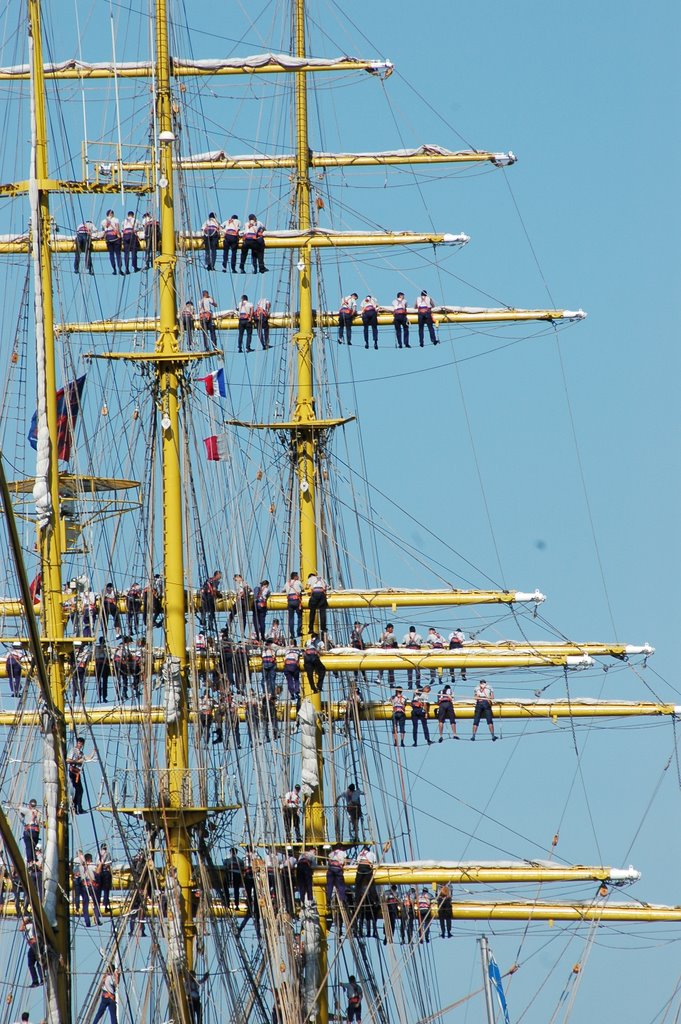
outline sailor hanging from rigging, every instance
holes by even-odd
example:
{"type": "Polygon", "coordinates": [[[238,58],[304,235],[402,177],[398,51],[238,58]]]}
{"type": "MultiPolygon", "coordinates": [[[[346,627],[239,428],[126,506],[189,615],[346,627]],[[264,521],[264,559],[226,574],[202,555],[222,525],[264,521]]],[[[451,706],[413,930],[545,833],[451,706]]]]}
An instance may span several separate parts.
{"type": "Polygon", "coordinates": [[[250,586],[244,580],[241,574],[237,573],[233,575],[233,582],[235,594],[234,602],[230,610],[228,618],[228,628],[231,628],[234,619],[238,618],[238,624],[240,635],[245,632],[246,624],[251,606],[251,600],[252,594],[250,586]]]}
{"type": "Polygon", "coordinates": [[[217,347],[217,337],[213,313],[213,309],[217,309],[217,303],[210,294],[208,290],[203,290],[201,298],[199,301],[199,323],[204,336],[204,346],[207,352],[209,349],[207,337],[209,336],[213,347],[217,347]]]}
{"type": "Polygon", "coordinates": [[[125,272],[126,276],[130,274],[130,258],[132,255],[132,266],[135,273],[139,272],[138,259],[138,254],[140,246],[139,237],[140,225],[135,216],[134,211],[128,211],[122,225],[122,242],[124,258],[125,272]]]}
{"type": "Polygon", "coordinates": [[[215,570],[211,576],[206,579],[201,588],[201,608],[202,624],[206,630],[213,633],[217,633],[216,612],[216,600],[221,597],[220,587],[222,576],[220,570],[215,570]]]}
{"type": "Polygon", "coordinates": [[[394,695],[391,700],[393,710],[392,715],[393,732],[394,746],[397,747],[398,741],[398,732],[400,735],[400,742],[401,748],[405,746],[406,701],[401,687],[397,687],[394,695]]]}
{"type": "Polygon", "coordinates": [[[85,220],[78,225],[75,236],[75,246],[74,273],[79,273],[81,254],[84,255],[85,269],[88,274],[94,275],[92,260],[92,241],[96,231],[95,224],[90,220],[85,220]]]}
{"type": "Polygon", "coordinates": [[[263,679],[263,686],[266,693],[271,699],[275,700],[277,695],[276,677],[277,671],[277,657],[271,636],[265,639],[261,655],[261,659],[263,679]]]}
{"type": "Polygon", "coordinates": [[[254,588],[253,613],[253,620],[256,638],[261,641],[265,640],[266,634],[266,621],[268,602],[272,592],[269,580],[263,579],[258,586],[254,588]]]}
{"type": "Polygon", "coordinates": [[[112,209],[107,211],[106,216],[101,225],[108,252],[113,274],[123,274],[121,252],[121,234],[120,223],[114,214],[112,209]]]}
{"type": "Polygon", "coordinates": [[[10,691],[11,696],[18,698],[21,694],[21,683],[23,667],[23,663],[25,654],[21,641],[13,641],[6,657],[6,670],[9,681],[10,691]]]}
{"type": "Polygon", "coordinates": [[[296,870],[296,879],[301,905],[303,906],[307,903],[314,904],[313,889],[313,872],[317,865],[317,851],[316,847],[311,847],[303,850],[298,858],[296,870]]]}
{"type": "Polygon", "coordinates": [[[482,679],[474,691],[475,705],[471,742],[475,740],[478,727],[481,718],[486,719],[493,742],[499,738],[494,733],[493,714],[492,707],[494,700],[494,692],[488,685],[486,681],[482,679]]]}
{"type": "Polygon", "coordinates": [[[424,327],[427,325],[431,342],[435,345],[439,344],[436,335],[432,315],[432,311],[435,306],[433,299],[429,296],[426,290],[422,290],[415,302],[417,313],[419,340],[420,347],[424,347],[424,327]]]}
{"type": "Polygon", "coordinates": [[[179,312],[179,320],[181,328],[185,336],[187,349],[190,350],[193,348],[193,336],[196,313],[193,301],[190,299],[184,303],[179,312]]]}
{"type": "Polygon", "coordinates": [[[111,1024],[117,1024],[117,1017],[116,994],[120,979],[120,971],[116,968],[114,964],[111,964],[104,973],[101,984],[101,1000],[96,1014],[93,1020],[92,1024],[98,1024],[107,1011],[109,1013],[111,1024]]]}
{"type": "Polygon", "coordinates": [[[234,274],[236,271],[236,265],[239,237],[241,225],[237,214],[231,214],[233,215],[222,223],[221,227],[223,238],[223,256],[222,269],[223,273],[227,272],[228,260],[230,263],[230,269],[234,274]]]}
{"type": "Polygon", "coordinates": [[[29,915],[24,915],[21,919],[19,926],[19,931],[23,933],[27,946],[27,964],[31,981],[31,988],[42,986],[44,983],[44,976],[40,953],[35,928],[32,919],[29,915]]]}
{"type": "Polygon", "coordinates": [[[392,302],[391,306],[393,313],[393,320],[397,346],[399,348],[405,347],[406,348],[410,347],[409,340],[409,324],[407,314],[407,303],[403,292],[398,292],[396,297],[392,302]]]}
{"type": "Polygon", "coordinates": [[[216,262],[218,243],[220,238],[220,223],[214,212],[211,211],[202,226],[202,230],[205,253],[205,269],[208,271],[214,271],[216,262]]]}
{"type": "Polygon", "coordinates": [[[202,1008],[200,986],[206,982],[209,977],[208,971],[199,979],[194,970],[189,970],[186,975],[186,990],[188,1003],[191,1016],[192,1024],[202,1024],[202,1008]]]}
{"type": "Polygon", "coordinates": [[[75,814],[80,815],[86,813],[83,808],[82,803],[84,792],[82,777],[84,763],[95,759],[95,753],[89,756],[85,756],[84,751],[85,740],[83,736],[78,736],[74,746],[69,753],[66,762],[68,769],[69,778],[73,787],[73,805],[75,814]]]}
{"type": "Polygon", "coordinates": [[[346,1021],[350,1024],[350,1022],[355,1021],[361,1024],[362,1016],[362,1004],[363,994],[361,986],[358,984],[354,975],[350,975],[347,983],[341,983],[341,987],[345,990],[348,1000],[348,1005],[346,1015],[346,1021]]]}
{"type": "Polygon", "coordinates": [[[143,216],[142,221],[142,228],[145,245],[145,261],[144,270],[147,271],[151,268],[156,253],[160,251],[161,238],[159,222],[148,210],[143,216]]]}
{"type": "Polygon", "coordinates": [[[356,844],[359,840],[359,829],[361,820],[363,816],[359,791],[354,783],[350,783],[347,788],[339,797],[337,803],[344,802],[349,821],[350,831],[350,841],[356,844]]]}
{"type": "Polygon", "coordinates": [[[378,349],[378,324],[377,319],[378,303],[375,297],[371,295],[367,295],[362,301],[360,309],[363,326],[363,332],[365,344],[365,349],[369,349],[369,329],[371,328],[374,349],[378,349]]]}
{"type": "Polygon", "coordinates": [[[300,822],[301,798],[301,788],[300,784],[296,784],[293,789],[286,792],[283,799],[283,813],[285,834],[287,843],[291,841],[291,830],[295,828],[296,842],[302,842],[300,822]]]}
{"type": "Polygon", "coordinates": [[[252,351],[252,341],[254,308],[253,303],[249,301],[248,296],[244,293],[241,297],[237,310],[238,324],[238,352],[243,352],[243,344],[244,334],[246,337],[246,352],[252,351]]]}
{"type": "Polygon", "coordinates": [[[339,306],[338,317],[338,342],[342,344],[345,332],[347,338],[347,344],[351,346],[352,323],[357,311],[358,293],[353,293],[342,298],[339,306]]]}

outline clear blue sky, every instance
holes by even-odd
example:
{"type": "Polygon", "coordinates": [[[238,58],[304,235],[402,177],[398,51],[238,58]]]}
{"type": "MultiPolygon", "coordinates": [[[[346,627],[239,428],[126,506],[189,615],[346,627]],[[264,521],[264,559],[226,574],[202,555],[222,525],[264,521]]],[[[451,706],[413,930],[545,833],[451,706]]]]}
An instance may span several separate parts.
{"type": "MultiPolygon", "coordinates": [[[[380,353],[342,352],[336,364],[344,410],[359,411],[361,438],[372,483],[409,512],[410,520],[376,497],[375,509],[428,558],[445,564],[444,578],[484,586],[489,578],[526,591],[538,587],[550,597],[541,614],[570,639],[648,641],[658,649],[645,673],[620,668],[570,677],[571,694],[681,701],[676,655],[679,615],[679,273],[678,6],[671,3],[599,5],[500,4],[361,4],[352,1],[313,10],[313,20],[328,27],[326,41],[313,31],[313,53],[386,56],[397,68],[386,84],[348,78],[333,100],[319,83],[325,135],[312,135],[315,148],[359,150],[434,142],[452,148],[512,149],[520,159],[508,172],[348,172],[336,214],[342,225],[462,231],[473,239],[463,251],[431,263],[430,251],[369,266],[352,256],[333,268],[326,287],[332,309],[340,290],[371,290],[387,302],[400,286],[411,299],[422,286],[447,304],[584,307],[589,319],[567,330],[448,331],[439,349],[397,353],[385,329],[380,353]],[[472,563],[472,569],[432,539],[430,530],[472,563]]],[[[662,723],[565,728],[510,725],[499,744],[446,744],[409,761],[420,856],[487,858],[545,856],[560,825],[559,855],[574,863],[633,864],[645,874],[632,893],[643,901],[681,904],[678,761],[671,759],[675,736],[667,719],[662,723]],[[459,798],[490,816],[481,820],[459,798]]],[[[679,927],[623,926],[598,931],[571,1020],[652,1024],[677,982],[679,927]]],[[[585,944],[586,928],[570,944],[545,925],[498,929],[490,941],[503,972],[517,957],[526,962],[510,988],[511,1019],[515,1022],[548,976],[548,980],[522,1020],[548,1022],[585,944]]],[[[183,11],[194,30],[194,57],[281,47],[269,38],[274,6],[222,7],[190,2],[183,11]]],[[[233,153],[286,144],[264,115],[232,105],[220,120],[207,88],[204,100],[210,140],[195,131],[193,150],[228,145],[233,153]]],[[[286,202],[250,179],[237,196],[219,182],[191,195],[197,225],[213,200],[223,216],[251,204],[268,209],[268,226],[284,226],[286,202]]],[[[451,950],[435,949],[446,1002],[477,986],[477,927],[464,926],[451,950]]],[[[107,5],[80,12],[84,55],[105,60],[110,55],[107,5]]],[[[383,575],[395,585],[437,585],[430,574],[384,546],[380,551],[383,575]]],[[[498,695],[529,695],[549,680],[517,675],[510,685],[495,677],[498,695]]],[[[74,33],[59,28],[54,56],[77,54],[74,33]]],[[[119,59],[136,54],[135,20],[127,35],[119,28],[119,59]]],[[[484,1008],[478,1003],[444,1020],[480,1021],[484,1008]]],[[[244,96],[224,80],[214,87],[221,100],[244,96]]],[[[548,695],[565,696],[564,683],[556,676],[548,695]]],[[[220,280],[220,306],[232,299],[220,280]]],[[[474,630],[475,615],[467,612],[463,624],[474,630]]],[[[187,121],[202,123],[196,107],[187,121]]],[[[588,900],[595,886],[576,892],[588,900]]],[[[117,23],[128,11],[115,7],[117,23]]]]}

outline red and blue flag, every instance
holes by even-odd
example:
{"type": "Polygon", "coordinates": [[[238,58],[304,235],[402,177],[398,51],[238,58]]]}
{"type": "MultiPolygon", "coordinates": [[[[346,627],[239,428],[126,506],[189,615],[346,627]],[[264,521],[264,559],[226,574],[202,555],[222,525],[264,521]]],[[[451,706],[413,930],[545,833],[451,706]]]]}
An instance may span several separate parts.
{"type": "MultiPolygon", "coordinates": [[[[57,393],[57,455],[59,460],[69,461],[73,439],[72,433],[81,404],[81,398],[86,377],[85,374],[60,389],[57,393]]],[[[28,435],[29,443],[33,449],[37,451],[37,410],[33,415],[28,435]]]]}
{"type": "Polygon", "coordinates": [[[205,384],[206,391],[209,396],[215,396],[226,397],[226,389],[224,369],[222,368],[204,377],[198,379],[205,384]]]}

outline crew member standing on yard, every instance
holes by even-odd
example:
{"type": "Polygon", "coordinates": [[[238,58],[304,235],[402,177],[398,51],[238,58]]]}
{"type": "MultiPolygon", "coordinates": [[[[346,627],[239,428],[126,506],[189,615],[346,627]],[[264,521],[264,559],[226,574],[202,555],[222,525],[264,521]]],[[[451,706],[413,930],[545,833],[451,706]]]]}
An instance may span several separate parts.
{"type": "Polygon", "coordinates": [[[283,806],[285,834],[288,843],[291,839],[291,831],[294,827],[297,843],[302,841],[300,825],[300,807],[301,801],[300,794],[301,786],[297,783],[293,789],[287,792],[284,797],[283,806]]]}
{"type": "Polygon", "coordinates": [[[252,351],[252,339],[254,308],[247,295],[243,294],[240,300],[239,306],[237,310],[238,320],[238,351],[243,352],[243,340],[245,334],[246,336],[246,352],[252,351]]]}
{"type": "Polygon", "coordinates": [[[451,686],[445,685],[438,695],[438,717],[439,743],[443,743],[443,728],[446,721],[450,722],[452,731],[453,738],[459,740],[456,731],[456,716],[454,711],[453,696],[451,686]]]}
{"type": "Polygon", "coordinates": [[[374,348],[378,350],[378,332],[377,317],[378,303],[375,297],[371,295],[367,295],[361,304],[361,317],[363,325],[363,331],[365,344],[365,348],[369,349],[369,330],[371,327],[374,348]]]}
{"type": "Polygon", "coordinates": [[[92,239],[96,229],[94,224],[90,219],[80,223],[76,231],[75,238],[75,247],[74,270],[75,274],[79,272],[81,254],[83,254],[85,259],[85,268],[88,274],[93,275],[94,273],[92,262],[92,239]]]}
{"type": "Polygon", "coordinates": [[[492,705],[494,701],[494,693],[483,678],[474,691],[475,704],[473,726],[471,741],[475,740],[478,727],[481,718],[485,719],[488,725],[493,741],[497,740],[494,730],[492,705]]]}
{"type": "MultiPolygon", "coordinates": [[[[421,635],[416,632],[416,627],[412,625],[402,641],[402,646],[410,650],[420,650],[423,643],[423,639],[421,635]]],[[[419,667],[412,669],[410,666],[407,670],[407,683],[410,688],[412,685],[412,679],[415,672],[415,678],[416,686],[419,687],[421,680],[421,672],[419,667]]]]}
{"type": "Polygon", "coordinates": [[[138,261],[139,241],[138,233],[140,226],[133,211],[129,211],[123,221],[122,230],[122,245],[124,257],[125,272],[126,276],[130,274],[130,259],[132,255],[132,266],[135,273],[139,271],[138,261]]]}
{"type": "Polygon", "coordinates": [[[217,309],[217,304],[207,290],[203,290],[201,299],[199,301],[199,318],[201,329],[204,335],[204,344],[207,351],[208,347],[206,335],[209,336],[213,347],[217,347],[217,337],[213,314],[213,309],[217,309]]]}
{"type": "Polygon", "coordinates": [[[224,222],[221,226],[223,234],[223,260],[222,269],[224,274],[227,270],[228,260],[230,260],[230,269],[234,274],[236,271],[236,264],[239,236],[241,225],[237,215],[233,214],[229,219],[224,222]]]}
{"type": "Polygon", "coordinates": [[[429,746],[432,741],[430,741],[427,717],[427,708],[429,703],[420,689],[417,689],[414,693],[411,701],[412,709],[413,747],[417,747],[418,728],[420,722],[426,742],[429,746]]]}
{"type": "Polygon", "coordinates": [[[220,224],[214,212],[210,212],[207,219],[202,226],[205,254],[205,269],[208,271],[214,271],[216,262],[218,245],[220,236],[220,224]]]}
{"type": "Polygon", "coordinates": [[[266,621],[268,602],[271,592],[271,587],[268,579],[263,579],[259,585],[254,589],[254,597],[253,620],[256,639],[264,641],[266,636],[266,621]]]}
{"type": "Polygon", "coordinates": [[[405,744],[406,702],[401,686],[397,687],[394,695],[391,700],[393,710],[392,715],[394,746],[397,746],[398,740],[398,731],[400,735],[400,744],[403,748],[405,744]]]}
{"type": "Polygon", "coordinates": [[[97,1024],[108,1010],[112,1024],[117,1024],[116,992],[120,979],[120,972],[112,964],[106,971],[103,977],[101,987],[101,1000],[96,1014],[93,1020],[92,1024],[97,1024]]]}
{"type": "Polygon", "coordinates": [[[444,884],[440,887],[437,898],[438,910],[438,915],[441,931],[441,937],[444,938],[446,929],[446,937],[452,937],[452,903],[451,890],[448,885],[444,884]]]}
{"type": "Polygon", "coordinates": [[[221,595],[220,586],[222,577],[220,570],[215,570],[213,574],[204,583],[201,590],[201,609],[204,628],[209,632],[217,633],[216,612],[216,601],[221,595]]]}
{"type": "Polygon", "coordinates": [[[121,252],[121,235],[120,222],[115,216],[113,210],[108,210],[106,216],[101,225],[108,252],[113,274],[123,274],[121,252]]]}
{"type": "Polygon", "coordinates": [[[321,692],[326,672],[326,668],[321,660],[319,652],[325,649],[324,644],[317,633],[313,632],[305,645],[303,657],[303,665],[311,691],[317,694],[321,692]]]}
{"type": "Polygon", "coordinates": [[[398,292],[396,297],[392,303],[394,328],[398,348],[410,347],[409,340],[409,324],[407,316],[407,303],[403,292],[398,292]]]}
{"type": "Polygon", "coordinates": [[[313,570],[309,575],[307,581],[307,588],[310,592],[309,603],[309,628],[310,632],[314,631],[317,612],[319,612],[319,631],[324,637],[327,630],[327,618],[326,616],[328,604],[327,597],[327,582],[313,570]]]}
{"type": "MultiPolygon", "coordinates": [[[[465,638],[464,631],[459,627],[451,632],[449,638],[449,650],[462,650],[465,638]]],[[[453,684],[455,680],[455,669],[452,665],[450,669],[450,677],[453,684]]],[[[466,667],[461,667],[461,679],[465,681],[466,679],[466,667]]]]}
{"type": "Polygon", "coordinates": [[[295,646],[291,646],[286,649],[284,656],[284,676],[286,680],[289,696],[291,700],[296,702],[296,710],[299,710],[301,701],[300,692],[300,660],[301,652],[299,648],[295,646]]]}
{"type": "Polygon", "coordinates": [[[302,599],[303,587],[297,572],[291,572],[289,579],[285,585],[285,591],[287,600],[288,616],[288,634],[289,638],[292,642],[302,637],[302,599]]]}
{"type": "Polygon", "coordinates": [[[268,270],[264,265],[264,254],[265,244],[264,233],[265,229],[263,224],[259,222],[255,214],[251,212],[243,229],[242,236],[242,248],[240,264],[240,272],[245,274],[245,266],[248,254],[251,254],[252,267],[255,274],[259,271],[263,273],[268,270]]]}
{"type": "Polygon", "coordinates": [[[298,859],[296,871],[296,878],[301,905],[314,902],[313,893],[313,871],[317,864],[316,847],[303,850],[298,859]]]}
{"type": "Polygon", "coordinates": [[[269,349],[269,320],[271,304],[268,298],[260,298],[256,305],[254,313],[254,318],[257,335],[263,349],[269,349]]]}
{"type": "Polygon", "coordinates": [[[343,344],[344,331],[347,337],[347,344],[351,345],[352,322],[357,310],[357,304],[358,296],[356,292],[342,298],[340,303],[338,317],[338,342],[343,344]]]}
{"type": "Polygon", "coordinates": [[[424,327],[427,325],[431,342],[435,345],[439,344],[435,332],[432,315],[432,311],[435,305],[434,301],[424,289],[417,298],[415,304],[418,316],[418,325],[419,341],[420,347],[424,347],[424,327]]]}
{"type": "Polygon", "coordinates": [[[333,891],[336,890],[338,899],[340,903],[345,904],[346,900],[346,891],[344,877],[344,867],[347,859],[346,854],[341,845],[337,844],[328,856],[328,861],[326,877],[326,895],[327,907],[330,911],[331,906],[333,891]]]}
{"type": "Polygon", "coordinates": [[[341,983],[346,992],[348,999],[348,1005],[346,1017],[348,1024],[353,1021],[361,1022],[363,992],[354,975],[350,975],[347,983],[341,983]]]}

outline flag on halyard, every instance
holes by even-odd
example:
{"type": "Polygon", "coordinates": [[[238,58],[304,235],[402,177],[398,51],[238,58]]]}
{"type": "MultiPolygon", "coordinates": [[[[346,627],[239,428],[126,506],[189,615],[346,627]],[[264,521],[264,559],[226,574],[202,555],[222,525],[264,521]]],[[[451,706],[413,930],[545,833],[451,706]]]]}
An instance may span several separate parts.
{"type": "Polygon", "coordinates": [[[228,441],[227,434],[223,434],[212,436],[204,439],[205,448],[208,461],[223,461],[229,459],[228,441]]]}
{"type": "MultiPolygon", "coordinates": [[[[57,392],[57,458],[63,461],[69,461],[73,439],[72,430],[74,428],[81,403],[81,399],[86,376],[85,374],[71,382],[57,392]]],[[[33,449],[37,451],[37,410],[33,415],[28,435],[28,441],[33,449]]]]}
{"type": "Polygon", "coordinates": [[[226,387],[225,383],[224,368],[219,369],[204,377],[198,379],[205,384],[206,391],[209,396],[217,395],[221,397],[226,397],[226,387]]]}
{"type": "Polygon", "coordinates": [[[489,968],[489,974],[490,980],[495,990],[499,1004],[504,1016],[504,1020],[505,1024],[510,1024],[510,1020],[508,1008],[503,988],[500,970],[493,956],[490,953],[489,968]]]}

